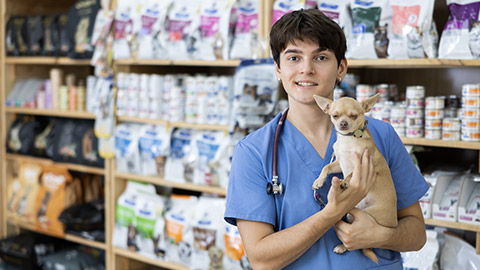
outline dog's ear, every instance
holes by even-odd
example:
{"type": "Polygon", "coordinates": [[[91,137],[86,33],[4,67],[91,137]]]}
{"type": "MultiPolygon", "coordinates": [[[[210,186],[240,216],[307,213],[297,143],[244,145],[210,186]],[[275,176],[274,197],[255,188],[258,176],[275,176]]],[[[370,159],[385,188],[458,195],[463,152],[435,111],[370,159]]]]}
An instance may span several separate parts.
{"type": "Polygon", "coordinates": [[[314,98],[317,104],[324,112],[328,114],[331,106],[332,101],[329,99],[316,95],[314,95],[314,98]]]}
{"type": "Polygon", "coordinates": [[[363,108],[365,113],[370,111],[376,103],[380,94],[381,93],[377,93],[377,94],[362,101],[362,108],[363,108]]]}

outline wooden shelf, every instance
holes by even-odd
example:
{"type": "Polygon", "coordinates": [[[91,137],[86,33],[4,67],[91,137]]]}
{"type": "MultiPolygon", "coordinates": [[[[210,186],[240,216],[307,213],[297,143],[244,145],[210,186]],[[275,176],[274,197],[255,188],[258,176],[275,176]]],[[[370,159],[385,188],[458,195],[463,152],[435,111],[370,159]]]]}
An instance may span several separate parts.
{"type": "Polygon", "coordinates": [[[73,59],[66,57],[53,57],[31,56],[33,57],[27,56],[23,56],[19,57],[5,57],[5,64],[12,64],[35,65],[82,65],[89,66],[92,60],[89,59],[81,60],[73,59]]]}
{"type": "Polygon", "coordinates": [[[20,107],[6,107],[5,109],[7,113],[23,114],[34,115],[50,116],[55,117],[65,117],[69,118],[90,119],[95,119],[95,114],[89,113],[88,112],[70,111],[44,109],[26,108],[20,107]]]}
{"type": "Polygon", "coordinates": [[[431,146],[437,147],[452,148],[467,149],[480,150],[480,142],[476,142],[456,141],[434,140],[427,139],[423,138],[410,138],[402,137],[401,139],[403,143],[408,145],[431,146]]]}
{"type": "Polygon", "coordinates": [[[230,126],[222,125],[197,124],[192,123],[182,122],[171,122],[162,120],[150,119],[134,117],[129,117],[123,116],[121,117],[117,117],[117,120],[121,122],[131,122],[151,124],[164,125],[172,127],[182,128],[186,128],[204,130],[215,130],[228,132],[230,126]]]}
{"type": "Polygon", "coordinates": [[[106,244],[101,242],[89,240],[75,235],[69,234],[65,234],[64,236],[60,236],[54,233],[50,233],[42,231],[37,231],[37,230],[34,225],[27,224],[23,223],[15,222],[13,218],[9,217],[8,220],[9,225],[18,227],[31,231],[47,235],[61,239],[64,239],[68,241],[87,246],[99,249],[106,250],[106,244]]]}
{"type": "Polygon", "coordinates": [[[7,153],[6,156],[6,160],[14,161],[19,162],[25,162],[41,164],[50,165],[54,165],[58,167],[63,167],[69,170],[100,175],[104,175],[106,171],[102,168],[95,167],[77,164],[69,163],[55,162],[49,159],[29,156],[24,155],[7,153]]]}
{"type": "Polygon", "coordinates": [[[397,69],[408,68],[441,68],[464,67],[480,67],[480,59],[465,60],[451,59],[439,59],[435,58],[433,59],[348,59],[348,66],[354,68],[393,68],[397,69]]]}
{"type": "Polygon", "coordinates": [[[437,226],[449,228],[466,230],[476,232],[480,232],[480,225],[467,224],[465,223],[447,221],[432,219],[425,219],[425,224],[433,226],[437,226]]]}
{"type": "Polygon", "coordinates": [[[152,265],[166,269],[177,270],[188,270],[189,268],[173,262],[161,261],[163,260],[156,259],[141,255],[139,253],[119,248],[114,247],[113,250],[114,254],[117,255],[131,259],[137,260],[147,264],[152,265]]]}
{"type": "Polygon", "coordinates": [[[225,67],[236,67],[240,64],[241,60],[217,60],[213,61],[193,60],[173,60],[151,59],[119,59],[114,61],[114,64],[119,65],[140,65],[163,66],[202,66],[225,67]]]}
{"type": "Polygon", "coordinates": [[[164,179],[158,176],[147,176],[125,173],[115,172],[115,178],[120,179],[135,180],[143,182],[150,183],[155,185],[166,186],[182,189],[208,193],[212,193],[217,194],[222,196],[226,196],[226,189],[221,187],[210,186],[193,184],[187,183],[178,183],[164,180],[164,179]]]}

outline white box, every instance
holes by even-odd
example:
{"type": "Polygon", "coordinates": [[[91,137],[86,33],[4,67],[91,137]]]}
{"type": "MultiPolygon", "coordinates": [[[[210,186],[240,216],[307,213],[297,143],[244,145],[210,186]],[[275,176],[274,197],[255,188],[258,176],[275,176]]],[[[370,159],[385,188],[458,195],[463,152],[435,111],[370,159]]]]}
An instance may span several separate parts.
{"type": "Polygon", "coordinates": [[[458,222],[472,224],[476,225],[480,225],[480,210],[470,210],[469,212],[465,211],[474,190],[480,186],[480,183],[473,181],[473,177],[468,177],[465,181],[462,188],[461,195],[458,206],[458,222]]]}
{"type": "Polygon", "coordinates": [[[462,190],[462,186],[464,175],[448,176],[443,175],[438,177],[436,186],[434,192],[433,198],[432,213],[432,218],[439,220],[451,221],[453,222],[457,221],[458,207],[458,201],[460,197],[460,191],[462,190]],[[447,205],[441,206],[441,203],[444,198],[445,193],[450,184],[454,182],[454,181],[458,181],[459,189],[457,193],[455,198],[447,205]]]}

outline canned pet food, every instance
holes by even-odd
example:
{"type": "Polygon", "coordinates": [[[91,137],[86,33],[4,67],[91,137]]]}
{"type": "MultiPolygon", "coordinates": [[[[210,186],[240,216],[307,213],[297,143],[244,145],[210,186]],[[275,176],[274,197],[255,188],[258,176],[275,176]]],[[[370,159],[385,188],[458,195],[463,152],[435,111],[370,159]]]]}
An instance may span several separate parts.
{"type": "Polygon", "coordinates": [[[390,118],[390,122],[392,125],[393,126],[405,126],[406,120],[406,118],[404,117],[395,117],[391,116],[390,118]]]}
{"type": "Polygon", "coordinates": [[[463,141],[476,142],[480,141],[480,131],[462,130],[461,133],[461,140],[463,141]]]}
{"type": "Polygon", "coordinates": [[[442,136],[442,133],[440,129],[427,129],[426,127],[424,134],[425,138],[427,139],[436,140],[440,140],[442,136]]]}
{"type": "Polygon", "coordinates": [[[465,118],[461,120],[461,128],[464,129],[476,130],[480,130],[480,119],[470,118],[465,118]]]}
{"type": "Polygon", "coordinates": [[[456,141],[460,140],[460,132],[458,131],[452,131],[442,130],[442,140],[451,141],[456,141]]]}
{"type": "Polygon", "coordinates": [[[444,117],[444,113],[443,109],[426,109],[425,112],[425,117],[431,119],[442,119],[444,117]]]}
{"type": "Polygon", "coordinates": [[[480,109],[478,108],[462,108],[461,111],[461,118],[480,118],[480,109]]]}
{"type": "Polygon", "coordinates": [[[449,108],[455,108],[455,109],[459,107],[459,100],[457,96],[455,95],[451,95],[447,97],[446,102],[446,107],[449,108]]]}
{"type": "Polygon", "coordinates": [[[425,108],[430,109],[443,109],[445,106],[445,97],[441,96],[434,96],[432,97],[427,97],[425,100],[425,108]]]}
{"type": "Polygon", "coordinates": [[[424,129],[419,127],[407,127],[406,130],[406,137],[411,138],[422,138],[424,135],[424,129]]]}
{"type": "Polygon", "coordinates": [[[410,108],[423,108],[425,106],[424,99],[422,98],[409,98],[411,99],[407,99],[407,107],[410,108]]]}
{"type": "Polygon", "coordinates": [[[391,117],[405,117],[406,115],[406,109],[405,105],[396,105],[391,108],[391,117]]]}
{"type": "Polygon", "coordinates": [[[372,95],[375,93],[371,85],[363,84],[358,84],[356,87],[356,92],[358,97],[359,93],[361,95],[371,96],[372,95]]]}
{"type": "Polygon", "coordinates": [[[394,129],[398,135],[398,136],[403,137],[407,136],[406,135],[406,128],[402,126],[393,126],[394,129]]]}
{"type": "Polygon", "coordinates": [[[464,84],[462,87],[462,95],[465,96],[480,96],[480,84],[464,84]]]}
{"type": "Polygon", "coordinates": [[[406,95],[407,99],[413,99],[424,98],[425,96],[425,89],[424,87],[419,85],[420,86],[408,86],[406,89],[406,95]]]}
{"type": "Polygon", "coordinates": [[[440,119],[425,119],[425,128],[428,129],[441,129],[442,127],[442,120],[440,119]]]}
{"type": "Polygon", "coordinates": [[[356,100],[360,102],[364,101],[365,100],[370,97],[369,95],[359,94],[361,95],[357,94],[356,96],[356,100]]]}
{"type": "Polygon", "coordinates": [[[455,131],[459,131],[461,128],[461,122],[459,118],[445,118],[443,119],[442,128],[444,130],[455,131]]]}
{"type": "Polygon", "coordinates": [[[407,128],[414,127],[423,127],[424,125],[424,119],[422,118],[413,118],[407,117],[406,120],[406,126],[407,128]]]}
{"type": "Polygon", "coordinates": [[[407,107],[406,112],[407,117],[418,118],[420,118],[424,116],[424,110],[422,109],[412,108],[408,108],[407,107]]]}
{"type": "Polygon", "coordinates": [[[457,109],[455,108],[445,108],[444,111],[444,117],[447,117],[454,118],[458,116],[457,113],[457,109]]]}
{"type": "Polygon", "coordinates": [[[480,96],[463,96],[462,99],[462,107],[467,108],[480,108],[480,96]]]}

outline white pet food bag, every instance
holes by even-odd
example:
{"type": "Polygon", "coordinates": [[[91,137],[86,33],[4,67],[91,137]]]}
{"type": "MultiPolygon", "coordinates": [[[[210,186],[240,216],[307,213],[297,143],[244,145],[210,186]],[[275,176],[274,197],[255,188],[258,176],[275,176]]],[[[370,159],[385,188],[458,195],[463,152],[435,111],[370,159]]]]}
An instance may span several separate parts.
{"type": "Polygon", "coordinates": [[[193,232],[192,227],[193,211],[198,200],[198,198],[194,196],[182,195],[171,195],[170,200],[171,206],[165,214],[167,245],[167,257],[169,261],[175,262],[183,265],[187,267],[191,267],[191,263],[193,248],[193,232]]]}
{"type": "Polygon", "coordinates": [[[167,21],[169,37],[167,44],[168,55],[170,59],[177,60],[188,60],[195,50],[198,45],[196,43],[199,39],[199,18],[200,20],[199,12],[200,0],[178,0],[173,2],[172,6],[168,14],[168,23],[167,21]]]}
{"type": "Polygon", "coordinates": [[[200,270],[219,269],[227,269],[224,264],[225,250],[223,235],[224,232],[223,227],[223,214],[225,210],[225,198],[220,198],[200,197],[195,209],[192,225],[193,229],[193,245],[192,268],[200,270]]]}
{"type": "Polygon", "coordinates": [[[425,58],[425,51],[423,45],[423,37],[429,33],[431,28],[434,4],[434,0],[390,0],[393,14],[392,19],[389,29],[389,34],[388,57],[397,59],[414,58],[425,58]]]}
{"type": "Polygon", "coordinates": [[[155,194],[155,187],[151,184],[146,184],[133,181],[128,181],[124,192],[118,197],[115,212],[115,224],[113,232],[112,244],[113,246],[134,251],[138,251],[138,247],[136,243],[136,234],[137,230],[134,225],[135,219],[135,209],[137,201],[140,196],[139,191],[150,194],[155,194]]]}
{"type": "Polygon", "coordinates": [[[331,0],[317,0],[317,8],[321,11],[332,20],[336,22],[343,30],[347,40],[347,51],[349,48],[348,43],[351,37],[352,33],[352,21],[350,13],[350,0],[341,0],[337,1],[331,0]]]}
{"type": "Polygon", "coordinates": [[[305,7],[305,0],[276,0],[273,6],[272,25],[277,21],[285,14],[293,11],[296,10],[304,9],[305,7]]]}
{"type": "Polygon", "coordinates": [[[350,49],[348,52],[347,58],[358,59],[375,59],[381,57],[386,57],[387,48],[383,42],[387,37],[386,28],[391,19],[391,9],[388,1],[381,0],[363,1],[352,0],[351,3],[353,28],[352,29],[352,35],[349,43],[350,49]],[[376,50],[375,46],[376,42],[380,45],[376,50]],[[375,32],[379,33],[377,34],[377,38],[375,38],[375,32]]]}
{"type": "MultiPolygon", "coordinates": [[[[463,177],[456,177],[450,182],[441,199],[439,205],[439,210],[443,212],[449,213],[450,212],[457,207],[459,198],[461,185],[463,177]]],[[[457,218],[455,217],[451,217],[455,219],[457,218]]],[[[456,214],[456,209],[455,212],[456,214]]]]}
{"type": "Polygon", "coordinates": [[[193,175],[195,160],[193,159],[189,159],[193,156],[191,154],[193,145],[192,145],[195,134],[195,130],[180,128],[173,131],[171,139],[170,148],[170,152],[167,158],[165,169],[165,180],[179,183],[192,182],[193,180],[193,175]]]}
{"type": "Polygon", "coordinates": [[[165,210],[165,204],[166,198],[160,196],[156,194],[152,194],[139,192],[140,196],[137,201],[135,208],[135,221],[134,223],[137,230],[136,241],[139,250],[138,252],[142,255],[153,258],[163,258],[166,252],[165,229],[165,221],[163,217],[163,213],[165,210]]]}
{"type": "Polygon", "coordinates": [[[99,77],[97,80],[96,89],[99,91],[98,96],[99,99],[98,106],[95,112],[94,132],[97,137],[106,139],[111,137],[114,131],[115,125],[115,113],[114,109],[115,97],[115,91],[113,87],[113,82],[112,78],[105,78],[99,77]]]}
{"type": "Polygon", "coordinates": [[[232,47],[230,53],[230,59],[240,59],[251,58],[254,53],[253,50],[257,50],[258,40],[258,8],[259,2],[252,0],[237,0],[238,6],[236,17],[237,15],[237,20],[235,26],[235,30],[232,47]]]}
{"type": "Polygon", "coordinates": [[[276,78],[275,69],[273,59],[269,58],[268,59],[252,60],[243,60],[238,67],[234,76],[234,95],[232,116],[233,120],[230,124],[230,130],[232,133],[237,123],[242,129],[249,128],[257,128],[263,125],[265,120],[265,116],[272,113],[278,98],[278,82],[276,78]]]}
{"type": "Polygon", "coordinates": [[[162,177],[164,176],[164,170],[169,147],[170,147],[170,134],[167,130],[167,127],[163,125],[145,125],[140,132],[139,141],[139,148],[141,160],[141,170],[142,174],[147,175],[158,175],[162,177]]]}
{"type": "Polygon", "coordinates": [[[251,269],[244,247],[240,234],[237,227],[230,224],[225,221],[223,225],[224,229],[224,233],[225,257],[224,263],[225,262],[224,269],[237,270],[251,269]]]}
{"type": "MultiPolygon", "coordinates": [[[[92,66],[96,66],[101,65],[101,59],[105,49],[105,44],[107,43],[107,39],[110,32],[113,21],[114,15],[114,10],[100,9],[97,14],[95,20],[94,29],[92,35],[91,44],[95,46],[94,52],[90,62],[92,66]]],[[[99,75],[99,73],[95,71],[95,75],[99,75]]]]}
{"type": "Polygon", "coordinates": [[[196,155],[196,165],[195,165],[193,182],[194,184],[214,186],[220,186],[220,183],[218,177],[212,177],[213,175],[217,176],[215,171],[218,166],[214,160],[213,160],[222,142],[225,138],[225,132],[221,131],[204,131],[197,134],[194,144],[194,151],[196,155]]]}
{"type": "MultiPolygon", "coordinates": [[[[439,58],[456,59],[472,59],[473,57],[469,44],[470,44],[470,40],[469,33],[472,29],[474,34],[478,29],[479,25],[478,20],[479,22],[480,1],[476,0],[447,0],[447,5],[449,12],[449,18],[445,25],[440,39],[439,50],[439,58]]],[[[479,42],[474,46],[472,47],[475,52],[480,46],[479,42]]]]}
{"type": "Polygon", "coordinates": [[[430,218],[432,217],[432,213],[433,195],[435,187],[437,180],[437,176],[431,175],[425,175],[424,177],[426,181],[429,186],[429,188],[425,194],[420,198],[419,202],[424,218],[430,218]]]}
{"type": "Polygon", "coordinates": [[[317,0],[305,0],[305,9],[313,9],[317,7],[317,0]]]}
{"type": "Polygon", "coordinates": [[[437,238],[437,231],[431,230],[426,230],[427,239],[425,245],[419,251],[405,252],[401,253],[403,261],[403,265],[404,269],[432,270],[439,270],[438,264],[440,248],[439,242],[437,238]]]}
{"type": "Polygon", "coordinates": [[[133,20],[136,4],[135,6],[134,1],[126,0],[118,0],[115,14],[114,29],[114,39],[112,51],[113,53],[113,59],[119,59],[130,58],[131,54],[128,39],[131,39],[133,35],[133,20]]]}
{"type": "Polygon", "coordinates": [[[228,188],[229,177],[231,166],[231,162],[233,155],[234,149],[237,143],[245,136],[243,132],[237,131],[230,134],[224,138],[220,144],[220,147],[216,153],[214,158],[209,162],[212,172],[212,176],[213,182],[219,182],[221,187],[228,188]]]}
{"type": "Polygon", "coordinates": [[[116,166],[117,172],[121,172],[137,174],[141,174],[140,159],[140,154],[138,144],[139,132],[141,128],[141,125],[129,123],[122,123],[117,126],[115,133],[115,152],[116,166]]]}

